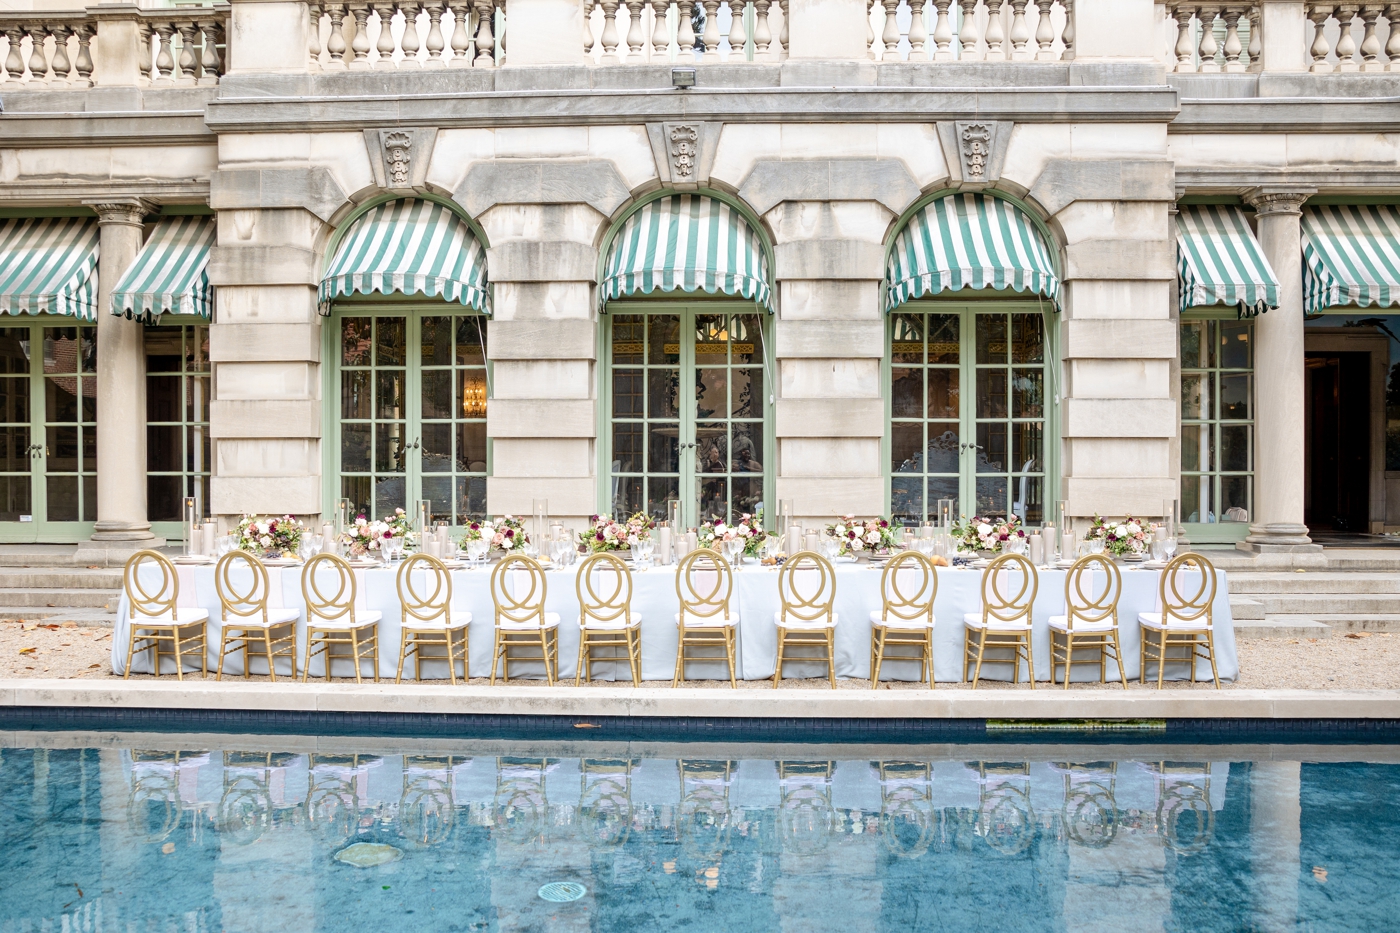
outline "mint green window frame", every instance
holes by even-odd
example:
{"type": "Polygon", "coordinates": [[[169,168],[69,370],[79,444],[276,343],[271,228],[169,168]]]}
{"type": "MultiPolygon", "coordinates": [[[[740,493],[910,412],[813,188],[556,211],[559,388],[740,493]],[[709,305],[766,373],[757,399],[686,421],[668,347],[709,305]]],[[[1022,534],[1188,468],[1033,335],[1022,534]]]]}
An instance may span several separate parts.
{"type": "MultiPolygon", "coordinates": [[[[1032,526],[1049,520],[1060,489],[1060,384],[1059,315],[1048,300],[1027,299],[1013,292],[974,292],[965,290],[943,297],[907,302],[887,315],[885,346],[881,375],[885,428],[881,449],[888,515],[896,514],[895,479],[904,477],[893,466],[895,424],[951,422],[955,419],[893,417],[893,345],[898,314],[959,314],[959,363],[945,366],[922,364],[924,369],[955,369],[959,372],[958,455],[958,487],[954,516],[972,516],[977,510],[977,476],[999,476],[1003,473],[977,473],[978,424],[1042,422],[1042,470],[1019,471],[1009,462],[1005,473],[1008,477],[1007,508],[1009,513],[1017,497],[1018,479],[1040,479],[1042,516],[1032,526]],[[1043,357],[1040,364],[977,363],[977,314],[1039,314],[1042,326],[1043,357]],[[978,370],[1040,368],[1043,417],[1018,417],[1010,409],[1007,418],[980,417],[977,410],[978,370]]],[[[922,514],[929,520],[936,520],[937,495],[930,494],[926,483],[922,514]]],[[[930,475],[926,471],[908,473],[909,477],[930,475]]],[[[905,521],[918,521],[910,514],[905,521]]]]}
{"type": "MultiPolygon", "coordinates": [[[[765,386],[761,403],[763,415],[760,421],[763,433],[762,504],[771,523],[775,481],[775,450],[773,406],[775,370],[771,348],[772,316],[756,302],[724,299],[696,300],[687,296],[668,301],[626,299],[610,302],[600,321],[598,346],[600,378],[596,422],[599,426],[597,505],[598,514],[613,514],[614,415],[612,329],[615,317],[629,315],[676,315],[680,317],[681,351],[678,365],[682,387],[690,385],[685,374],[697,371],[693,335],[696,315],[755,315],[762,330],[760,356],[765,386]]],[[[697,448],[683,445],[696,442],[696,417],[694,404],[680,405],[679,439],[682,446],[678,457],[677,497],[681,505],[681,526],[694,527],[703,519],[698,510],[697,491],[702,475],[695,472],[697,448]]],[[[617,477],[642,475],[628,470],[617,477]]],[[[627,363],[618,368],[639,368],[627,363]]]]}
{"type": "Polygon", "coordinates": [[[1226,495],[1226,487],[1243,488],[1244,506],[1252,522],[1254,513],[1255,424],[1254,321],[1240,319],[1233,308],[1213,307],[1183,311],[1178,325],[1180,454],[1179,521],[1192,544],[1229,544],[1245,539],[1251,521],[1222,521],[1222,504],[1238,505],[1237,496],[1226,495]],[[1210,358],[1187,360],[1186,328],[1204,327],[1213,346],[1210,358]],[[1241,334],[1247,335],[1247,366],[1226,366],[1222,352],[1224,340],[1237,338],[1241,334]],[[1233,417],[1226,417],[1222,408],[1227,396],[1238,397],[1240,385],[1244,388],[1243,411],[1237,398],[1231,407],[1233,417]],[[1189,521],[1194,512],[1199,516],[1207,498],[1215,521],[1189,521]]]}
{"type": "MultiPolygon", "coordinates": [[[[493,466],[492,443],[486,428],[486,413],[489,409],[492,368],[488,355],[483,364],[423,364],[421,349],[422,326],[424,318],[472,318],[481,328],[482,340],[487,340],[489,317],[462,305],[412,296],[378,297],[374,300],[338,299],[323,326],[323,409],[327,426],[323,459],[323,516],[334,518],[348,478],[370,477],[371,497],[374,493],[374,476],[404,476],[403,507],[411,512],[415,501],[430,499],[432,521],[446,521],[456,529],[467,518],[480,518],[488,514],[485,487],[493,466]],[[403,318],[405,322],[405,357],[403,366],[345,366],[341,339],[345,318],[403,318]],[[403,372],[403,416],[377,418],[376,399],[371,395],[369,418],[343,418],[343,373],[351,371],[403,372]],[[485,470],[424,471],[424,428],[449,425],[454,461],[460,445],[457,424],[481,425],[485,453],[485,470]],[[347,425],[402,424],[398,447],[402,470],[375,470],[378,451],[375,439],[371,439],[368,453],[371,470],[342,470],[342,454],[347,437],[347,425]],[[424,375],[445,370],[460,373],[479,372],[487,389],[484,408],[479,415],[456,417],[455,412],[463,408],[462,379],[451,376],[453,417],[424,417],[424,375]],[[480,509],[458,511],[461,498],[457,484],[462,480],[480,482],[480,509]],[[446,509],[440,492],[429,496],[433,483],[451,476],[452,487],[446,509]]],[[[371,498],[367,517],[381,518],[393,510],[392,503],[387,509],[371,498]]],[[[377,377],[370,390],[378,392],[377,377]]]]}
{"type": "Polygon", "coordinates": [[[161,315],[158,323],[144,327],[144,338],[163,331],[176,339],[179,361],[175,366],[162,366],[153,363],[148,344],[142,347],[146,354],[147,406],[147,468],[148,510],[155,497],[151,496],[153,481],[179,485],[180,515],[173,519],[156,519],[153,514],[151,524],[153,533],[168,540],[183,540],[186,533],[183,517],[183,498],[196,498],[201,518],[208,517],[213,445],[209,435],[209,412],[212,395],[212,366],[208,354],[210,322],[197,315],[161,315]],[[167,417],[152,407],[152,382],[164,379],[178,379],[178,411],[167,417]],[[157,469],[159,452],[172,443],[177,446],[178,469],[157,469]]]}

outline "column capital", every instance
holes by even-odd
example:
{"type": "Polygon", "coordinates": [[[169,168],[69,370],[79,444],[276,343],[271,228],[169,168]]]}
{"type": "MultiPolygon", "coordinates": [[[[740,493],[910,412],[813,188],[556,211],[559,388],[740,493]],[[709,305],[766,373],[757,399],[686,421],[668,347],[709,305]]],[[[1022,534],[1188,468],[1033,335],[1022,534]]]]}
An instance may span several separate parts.
{"type": "Polygon", "coordinates": [[[1244,201],[1254,208],[1257,214],[1262,215],[1280,214],[1289,215],[1297,215],[1301,213],[1301,207],[1308,198],[1318,192],[1316,188],[1272,186],[1261,186],[1250,190],[1244,194],[1244,201]]]}
{"type": "Polygon", "coordinates": [[[152,204],[140,198],[114,198],[109,200],[83,201],[84,206],[91,207],[97,214],[100,225],[113,224],[141,227],[145,215],[151,212],[152,204]]]}

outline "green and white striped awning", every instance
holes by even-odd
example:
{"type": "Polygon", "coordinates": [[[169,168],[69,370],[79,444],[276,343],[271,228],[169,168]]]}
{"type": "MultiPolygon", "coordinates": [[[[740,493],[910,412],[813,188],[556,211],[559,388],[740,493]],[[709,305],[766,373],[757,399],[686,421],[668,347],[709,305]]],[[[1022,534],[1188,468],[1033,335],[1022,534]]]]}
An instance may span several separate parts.
{"type": "Polygon", "coordinates": [[[88,321],[96,321],[99,244],[98,224],[94,219],[82,217],[52,217],[0,220],[0,313],[51,313],[76,317],[88,321]]]}
{"type": "Polygon", "coordinates": [[[772,310],[768,263],[760,236],[737,210],[723,201],[701,195],[679,194],[651,200],[627,218],[612,243],[605,265],[601,292],[603,303],[629,295],[671,291],[721,293],[753,300],[772,310]]]}
{"type": "Polygon", "coordinates": [[[443,204],[421,199],[400,199],[377,205],[356,219],[345,233],[321,283],[319,293],[322,313],[328,313],[331,300],[354,294],[418,294],[439,298],[482,310],[487,301],[487,273],[485,251],[467,223],[443,204]]]}
{"type": "Polygon", "coordinates": [[[1400,304],[1400,210],[1393,206],[1369,205],[1308,206],[1304,211],[1301,224],[1304,266],[1304,311],[1311,314],[1337,305],[1370,306],[1388,306],[1400,304]]]}
{"type": "Polygon", "coordinates": [[[1179,309],[1220,304],[1239,306],[1241,316],[1253,316],[1279,305],[1279,283],[1241,209],[1228,205],[1189,205],[1180,207],[1177,216],[1179,309]]]}
{"type": "Polygon", "coordinates": [[[216,241],[216,221],[211,215],[197,216],[171,216],[159,220],[144,246],[118,283],[111,297],[112,314],[154,323],[164,313],[196,314],[206,319],[210,319],[213,305],[213,291],[206,274],[210,251],[216,241]]]}
{"type": "Polygon", "coordinates": [[[965,289],[1008,289],[1038,293],[1058,303],[1061,283],[1055,273],[1050,251],[1033,221],[1011,202],[988,195],[970,193],[949,195],[931,202],[913,214],[895,239],[886,265],[886,308],[887,312],[912,299],[965,289]]]}

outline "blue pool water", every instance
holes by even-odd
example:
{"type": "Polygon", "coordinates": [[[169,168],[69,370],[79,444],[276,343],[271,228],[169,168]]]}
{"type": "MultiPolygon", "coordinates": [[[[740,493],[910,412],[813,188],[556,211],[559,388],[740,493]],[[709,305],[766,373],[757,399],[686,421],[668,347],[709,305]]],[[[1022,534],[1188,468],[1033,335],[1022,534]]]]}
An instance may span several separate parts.
{"type": "Polygon", "coordinates": [[[35,733],[11,733],[0,745],[0,933],[202,933],[206,931],[792,931],[1371,931],[1400,929],[1400,747],[1119,745],[813,746],[35,733]]]}

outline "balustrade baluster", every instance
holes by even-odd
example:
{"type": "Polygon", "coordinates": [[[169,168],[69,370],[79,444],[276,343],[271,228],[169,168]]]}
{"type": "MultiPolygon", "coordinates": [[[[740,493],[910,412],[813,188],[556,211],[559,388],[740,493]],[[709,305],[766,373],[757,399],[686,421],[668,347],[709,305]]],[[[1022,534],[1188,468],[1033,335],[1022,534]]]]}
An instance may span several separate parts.
{"type": "Polygon", "coordinates": [[[1226,23],[1226,33],[1223,51],[1225,60],[1224,71],[1228,73],[1239,73],[1246,70],[1246,66],[1240,62],[1240,57],[1243,47],[1239,39],[1238,30],[1238,21],[1242,12],[1233,8],[1223,11],[1222,15],[1226,23]]]}
{"type": "Polygon", "coordinates": [[[877,7],[881,18],[882,32],[884,11],[878,0],[865,0],[867,32],[867,39],[868,57],[874,61],[878,58],[875,46],[876,33],[871,21],[877,7]]]}
{"type": "Polygon", "coordinates": [[[418,36],[417,20],[422,8],[419,3],[406,3],[399,5],[404,18],[404,29],[399,45],[403,53],[403,58],[399,63],[399,67],[421,67],[418,56],[421,46],[418,36]]]}
{"type": "Polygon", "coordinates": [[[1359,70],[1359,64],[1355,59],[1357,48],[1352,32],[1352,25],[1358,9],[1357,4],[1339,4],[1336,9],[1335,14],[1340,26],[1340,33],[1335,51],[1338,59],[1337,70],[1341,72],[1354,72],[1359,70]]]}
{"type": "Polygon", "coordinates": [[[1195,15],[1194,8],[1186,6],[1178,6],[1173,14],[1178,30],[1178,36],[1174,51],[1176,62],[1174,70],[1179,73],[1188,73],[1197,71],[1194,56],[1195,44],[1192,38],[1192,25],[1195,15]]]}
{"type": "Polygon", "coordinates": [[[924,24],[924,0],[909,0],[909,62],[928,62],[928,30],[924,24]]]}
{"type": "Polygon", "coordinates": [[[964,61],[978,61],[982,59],[982,51],[978,45],[978,33],[976,23],[976,9],[980,0],[959,0],[962,11],[962,21],[961,28],[958,34],[958,59],[964,61]]]}
{"type": "Polygon", "coordinates": [[[626,40],[629,50],[626,61],[630,63],[641,63],[645,61],[645,57],[643,53],[644,35],[642,28],[642,0],[627,0],[626,6],[629,12],[629,26],[626,40]]]}
{"type": "Polygon", "coordinates": [[[44,46],[45,42],[46,30],[42,25],[32,24],[24,28],[30,39],[31,45],[29,60],[30,85],[42,86],[48,83],[48,64],[44,46]]]}
{"type": "Polygon", "coordinates": [[[986,60],[1001,61],[1008,57],[1003,47],[1005,38],[1001,14],[1002,0],[985,0],[988,16],[988,24],[985,36],[987,51],[986,60]]]}
{"type": "Polygon", "coordinates": [[[459,1],[446,4],[453,17],[453,31],[449,41],[452,55],[447,67],[469,67],[471,63],[470,50],[472,46],[471,34],[468,27],[471,10],[469,3],[459,1]]]}
{"type": "Polygon", "coordinates": [[[308,66],[310,71],[315,72],[321,71],[321,47],[320,34],[323,11],[320,3],[312,2],[308,4],[308,66]]]}
{"type": "Polygon", "coordinates": [[[347,47],[346,37],[342,30],[346,9],[344,3],[327,3],[326,8],[330,23],[330,29],[327,37],[326,46],[328,60],[323,67],[326,71],[342,70],[345,66],[343,57],[347,47]]]}
{"type": "Polygon", "coordinates": [[[351,49],[353,53],[353,59],[349,65],[351,70],[367,70],[370,66],[368,54],[371,47],[368,36],[368,19],[371,11],[368,5],[358,4],[351,8],[354,19],[355,30],[351,43],[351,49]]]}
{"type": "Polygon", "coordinates": [[[77,38],[77,53],[75,59],[75,67],[78,77],[75,83],[82,87],[89,87],[93,86],[91,75],[94,69],[94,63],[91,56],[90,43],[95,30],[92,26],[84,24],[75,27],[73,31],[77,38]]]}
{"type": "Polygon", "coordinates": [[[54,84],[68,85],[71,72],[71,64],[68,55],[68,38],[72,31],[62,25],[55,27],[48,27],[48,34],[54,38],[54,52],[50,65],[54,78],[54,84]]]}
{"type": "Polygon", "coordinates": [[[883,49],[881,60],[886,61],[900,61],[899,46],[900,36],[897,21],[897,11],[900,0],[881,0],[884,11],[884,21],[881,39],[883,49]]]}
{"type": "Polygon", "coordinates": [[[181,40],[181,46],[179,60],[179,67],[182,74],[181,83],[193,85],[198,83],[199,77],[199,58],[198,53],[200,32],[197,24],[191,21],[178,24],[178,30],[181,40]]]}
{"type": "Polygon", "coordinates": [[[5,65],[7,76],[10,81],[22,81],[25,71],[25,61],[21,51],[21,44],[24,33],[19,26],[7,28],[6,35],[8,42],[8,52],[5,65]]]}
{"type": "Polygon", "coordinates": [[[1039,12],[1035,34],[1037,50],[1035,57],[1037,61],[1054,61],[1057,57],[1053,48],[1055,36],[1051,20],[1051,10],[1055,0],[1035,0],[1039,12]]]}
{"type": "Polygon", "coordinates": [[[1214,34],[1214,21],[1219,15],[1218,11],[1210,9],[1203,9],[1200,13],[1200,20],[1201,36],[1198,48],[1199,54],[1199,70],[1204,73],[1219,73],[1221,69],[1216,59],[1219,47],[1214,34]]]}
{"type": "Polygon", "coordinates": [[[604,26],[602,34],[603,52],[600,64],[619,64],[619,59],[616,50],[619,40],[616,24],[616,15],[619,4],[617,0],[603,0],[602,5],[604,16],[604,26]]]}
{"type": "Polygon", "coordinates": [[[678,60],[684,62],[693,62],[695,58],[695,50],[696,38],[693,26],[694,3],[689,0],[680,0],[677,5],[678,16],[677,29],[678,60]]]}
{"type": "Polygon", "coordinates": [[[703,60],[709,62],[720,61],[719,48],[721,37],[719,30],[717,13],[719,5],[719,0],[704,0],[703,7],[706,14],[706,19],[702,38],[704,46],[703,60]]]}
{"type": "Polygon", "coordinates": [[[730,62],[743,62],[747,60],[747,34],[744,23],[746,4],[746,0],[726,0],[731,16],[731,27],[728,37],[730,49],[726,60],[730,62]]]}
{"type": "Polygon", "coordinates": [[[495,68],[495,56],[494,15],[495,9],[493,0],[476,0],[476,11],[478,19],[476,41],[477,55],[474,63],[475,67],[495,68]]]}
{"type": "Polygon", "coordinates": [[[224,70],[224,62],[218,50],[224,43],[224,25],[220,19],[204,24],[203,33],[203,45],[201,62],[202,76],[199,83],[205,85],[216,85],[224,70]]]}
{"type": "Polygon", "coordinates": [[[1072,0],[1060,0],[1065,17],[1065,24],[1060,36],[1063,47],[1059,58],[1060,61],[1071,61],[1075,59],[1074,48],[1074,18],[1072,0]]]}
{"type": "Polygon", "coordinates": [[[1389,28],[1389,36],[1385,48],[1388,71],[1400,71],[1400,3],[1391,3],[1386,6],[1385,14],[1389,28]]]}
{"type": "Polygon", "coordinates": [[[152,42],[154,32],[150,24],[143,19],[137,23],[138,39],[138,56],[139,76],[138,83],[149,84],[154,67],[153,63],[152,42]]]}
{"type": "Polygon", "coordinates": [[[754,56],[754,61],[774,61],[776,57],[771,47],[772,37],[769,19],[771,0],[754,0],[755,13],[754,40],[755,49],[754,56]]]}
{"type": "Polygon", "coordinates": [[[167,86],[173,84],[172,74],[176,63],[171,53],[172,43],[172,37],[176,31],[170,23],[161,23],[153,27],[158,38],[159,47],[155,64],[158,76],[154,82],[154,86],[167,86]]]}
{"type": "Polygon", "coordinates": [[[1311,71],[1315,73],[1328,73],[1334,70],[1332,64],[1326,60],[1331,49],[1325,34],[1325,23],[1330,16],[1333,8],[1331,4],[1311,4],[1307,9],[1307,17],[1313,23],[1314,37],[1309,50],[1312,58],[1311,71]]]}
{"type": "Polygon", "coordinates": [[[650,60],[654,62],[663,62],[669,60],[669,31],[667,21],[667,15],[671,0],[652,0],[651,5],[653,17],[653,26],[651,40],[650,60]]]}
{"type": "Polygon", "coordinates": [[[1249,71],[1258,72],[1262,67],[1261,12],[1259,6],[1255,5],[1249,8],[1248,19],[1250,30],[1249,42],[1247,52],[1249,59],[1249,71]]]}
{"type": "Polygon", "coordinates": [[[779,38],[781,47],[780,56],[780,60],[786,60],[788,56],[789,30],[789,0],[780,0],[780,6],[782,13],[782,27],[779,38]]]}
{"type": "Polygon", "coordinates": [[[1379,72],[1385,70],[1385,66],[1379,59],[1381,45],[1376,32],[1376,23],[1381,13],[1379,4],[1367,4],[1361,11],[1364,27],[1363,39],[1360,48],[1362,59],[1361,70],[1367,72],[1379,72]]]}
{"type": "Polygon", "coordinates": [[[1031,36],[1025,16],[1025,10],[1028,0],[1011,0],[1013,12],[1012,28],[1010,34],[1012,45],[1012,59],[1018,61],[1030,60],[1034,54],[1027,49],[1031,36]]]}
{"type": "Polygon", "coordinates": [[[445,67],[445,62],[442,57],[442,53],[445,47],[445,42],[441,26],[443,7],[441,0],[431,0],[425,5],[429,18],[429,32],[425,43],[428,53],[428,60],[424,62],[425,66],[434,68],[445,67]]]}
{"type": "Polygon", "coordinates": [[[378,19],[379,29],[375,44],[375,49],[377,56],[373,66],[377,69],[386,69],[396,67],[393,58],[396,47],[392,32],[392,25],[395,14],[395,4],[392,0],[384,1],[373,3],[374,11],[378,19]]]}
{"type": "Polygon", "coordinates": [[[591,15],[595,5],[594,0],[582,0],[582,13],[581,28],[583,43],[583,49],[585,60],[591,60],[595,58],[594,53],[596,42],[592,26],[591,15]]]}

